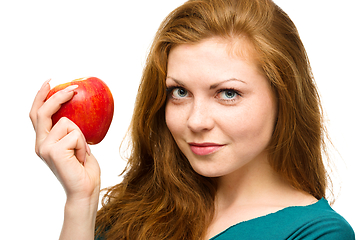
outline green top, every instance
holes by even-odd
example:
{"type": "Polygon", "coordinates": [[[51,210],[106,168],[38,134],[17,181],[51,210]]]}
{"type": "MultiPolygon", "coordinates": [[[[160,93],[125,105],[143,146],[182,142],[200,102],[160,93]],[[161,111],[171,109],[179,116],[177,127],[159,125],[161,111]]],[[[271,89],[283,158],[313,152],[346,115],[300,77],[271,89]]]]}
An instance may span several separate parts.
{"type": "MultiPolygon", "coordinates": [[[[347,221],[330,207],[327,200],[322,199],[314,204],[307,206],[288,207],[277,212],[250,220],[238,223],[232,226],[209,240],[212,240],[281,240],[285,239],[292,240],[355,240],[355,235],[353,230],[347,221]]],[[[94,239],[97,240],[104,240],[104,238],[99,236],[94,239]]]]}
{"type": "Polygon", "coordinates": [[[330,207],[327,200],[322,199],[314,204],[307,206],[288,207],[277,212],[250,220],[239,223],[230,227],[224,231],[209,240],[229,240],[244,239],[249,240],[254,239],[278,240],[282,239],[295,240],[312,240],[316,239],[323,240],[355,240],[355,235],[353,230],[347,221],[330,207]]]}

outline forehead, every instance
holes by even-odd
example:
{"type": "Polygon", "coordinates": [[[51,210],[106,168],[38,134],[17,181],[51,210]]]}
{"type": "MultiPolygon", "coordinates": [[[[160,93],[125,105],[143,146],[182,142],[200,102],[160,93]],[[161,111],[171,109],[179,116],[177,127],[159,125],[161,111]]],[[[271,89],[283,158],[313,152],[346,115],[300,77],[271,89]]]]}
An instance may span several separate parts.
{"type": "Polygon", "coordinates": [[[221,47],[225,49],[228,57],[235,58],[241,58],[245,60],[254,64],[257,64],[257,57],[258,55],[251,41],[245,36],[241,35],[237,37],[213,37],[207,38],[199,42],[195,43],[182,44],[176,45],[170,50],[170,54],[176,49],[181,48],[181,51],[199,46],[200,46],[204,49],[208,48],[210,50],[221,47]]]}
{"type": "Polygon", "coordinates": [[[177,77],[173,75],[180,75],[185,77],[195,72],[202,76],[216,76],[228,78],[232,78],[234,73],[242,72],[242,75],[249,70],[261,73],[260,69],[256,61],[256,56],[255,52],[246,38],[240,38],[236,39],[232,38],[224,38],[216,37],[206,39],[198,43],[192,44],[181,44],[172,48],[169,55],[168,64],[168,76],[177,77]]]}

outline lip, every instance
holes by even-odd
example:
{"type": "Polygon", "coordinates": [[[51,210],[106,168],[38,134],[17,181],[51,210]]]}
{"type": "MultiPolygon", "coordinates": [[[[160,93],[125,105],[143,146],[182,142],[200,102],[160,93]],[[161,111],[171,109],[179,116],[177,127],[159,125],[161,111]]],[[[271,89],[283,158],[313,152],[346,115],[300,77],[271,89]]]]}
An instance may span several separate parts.
{"type": "Polygon", "coordinates": [[[212,154],[221,149],[221,148],[226,145],[221,144],[211,143],[210,142],[198,143],[190,142],[192,143],[188,143],[192,152],[197,155],[203,156],[212,154]]]}

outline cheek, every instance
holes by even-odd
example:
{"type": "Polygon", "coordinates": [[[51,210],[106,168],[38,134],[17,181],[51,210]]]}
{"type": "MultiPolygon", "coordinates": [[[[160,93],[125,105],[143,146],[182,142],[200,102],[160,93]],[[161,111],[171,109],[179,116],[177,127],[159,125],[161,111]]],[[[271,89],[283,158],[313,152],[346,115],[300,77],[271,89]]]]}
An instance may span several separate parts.
{"type": "Polygon", "coordinates": [[[165,110],[165,118],[166,124],[168,128],[173,136],[175,138],[177,134],[178,133],[182,131],[181,127],[184,125],[182,122],[183,121],[181,116],[182,114],[174,109],[174,106],[167,104],[165,110]]]}
{"type": "Polygon", "coordinates": [[[226,127],[226,131],[229,135],[233,137],[233,141],[239,143],[246,148],[246,147],[259,146],[260,148],[267,147],[271,139],[273,132],[275,123],[276,115],[276,109],[271,101],[266,103],[262,102],[259,104],[253,104],[249,106],[242,108],[241,111],[234,111],[232,117],[227,117],[227,124],[222,124],[222,126],[226,127]]]}

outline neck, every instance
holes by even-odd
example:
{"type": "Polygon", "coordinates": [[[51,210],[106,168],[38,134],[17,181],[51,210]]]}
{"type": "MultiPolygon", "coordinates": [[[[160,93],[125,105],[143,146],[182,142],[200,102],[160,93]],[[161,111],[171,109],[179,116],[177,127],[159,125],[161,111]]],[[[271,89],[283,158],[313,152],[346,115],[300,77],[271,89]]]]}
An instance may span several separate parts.
{"type": "Polygon", "coordinates": [[[218,188],[216,198],[217,204],[219,209],[227,209],[234,207],[250,205],[277,204],[286,198],[286,193],[294,190],[287,182],[282,179],[280,175],[273,170],[269,163],[265,154],[261,158],[256,159],[234,172],[230,174],[218,178],[218,188]]]}

